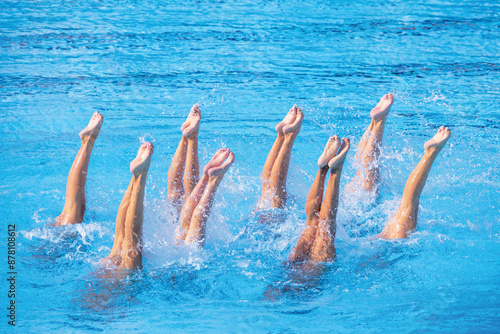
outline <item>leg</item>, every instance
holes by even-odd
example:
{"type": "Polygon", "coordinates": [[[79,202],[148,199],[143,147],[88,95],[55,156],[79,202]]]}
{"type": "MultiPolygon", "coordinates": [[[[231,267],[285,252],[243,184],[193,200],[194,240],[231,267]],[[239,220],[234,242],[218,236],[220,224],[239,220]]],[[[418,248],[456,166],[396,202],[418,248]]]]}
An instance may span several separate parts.
{"type": "Polygon", "coordinates": [[[268,193],[269,189],[269,181],[271,174],[272,168],[275,162],[276,158],[280,151],[282,145],[284,141],[284,135],[279,133],[268,155],[264,165],[261,178],[262,178],[262,196],[268,193]]]}
{"type": "Polygon", "coordinates": [[[324,183],[328,169],[329,168],[320,168],[318,171],[308,196],[306,205],[307,225],[298,240],[296,245],[292,250],[289,256],[288,260],[294,262],[302,261],[308,258],[311,247],[315,237],[321,202],[323,194],[324,183]]]}
{"type": "Polygon", "coordinates": [[[380,150],[382,145],[383,135],[386,119],[394,99],[392,94],[385,94],[374,109],[370,113],[372,119],[370,124],[366,130],[359,144],[356,156],[356,159],[363,169],[358,171],[356,176],[348,187],[352,189],[359,186],[366,191],[372,191],[376,190],[379,182],[379,164],[380,150]]]}
{"type": "Polygon", "coordinates": [[[219,166],[209,168],[207,174],[209,178],[208,183],[198,204],[194,210],[189,228],[185,240],[186,243],[196,242],[200,248],[203,244],[205,239],[205,231],[206,223],[210,214],[216,191],[224,175],[232,164],[234,163],[235,158],[234,153],[230,152],[226,155],[227,160],[219,166]]]}
{"type": "Polygon", "coordinates": [[[184,168],[186,159],[187,149],[187,139],[183,135],[178,146],[171,163],[168,173],[168,197],[172,202],[178,211],[179,211],[182,206],[182,200],[184,192],[183,181],[182,182],[184,168]]]}
{"type": "Polygon", "coordinates": [[[303,114],[300,108],[296,108],[296,115],[292,124],[288,124],[283,127],[284,139],[283,143],[276,158],[271,170],[271,174],[268,180],[268,186],[260,201],[270,201],[270,206],[273,208],[283,208],[286,203],[286,184],[288,171],[292,148],[295,140],[300,130],[303,118],[303,114]]]}
{"type": "Polygon", "coordinates": [[[331,171],[323,203],[321,205],[321,210],[319,216],[318,226],[316,230],[316,235],[312,247],[310,257],[311,261],[316,262],[325,262],[335,260],[335,249],[334,245],[336,228],[336,217],[338,204],[340,180],[343,164],[350,147],[350,140],[343,137],[343,142],[339,154],[329,161],[328,165],[331,171]]]}
{"type": "Polygon", "coordinates": [[[269,184],[273,166],[280,151],[282,145],[284,141],[283,127],[289,124],[292,124],[296,117],[296,108],[297,107],[293,106],[285,117],[281,122],[277,124],[275,128],[278,134],[278,135],[266,159],[261,176],[263,185],[262,186],[262,195],[258,203],[261,204],[267,196],[270,186],[269,184]]]}
{"type": "Polygon", "coordinates": [[[121,254],[120,267],[129,269],[142,268],[142,230],[143,220],[145,183],[147,175],[142,173],[134,176],[135,180],[133,190],[131,195],[130,202],[126,215],[125,224],[125,232],[121,249],[121,254]]]}
{"type": "Polygon", "coordinates": [[[210,168],[220,166],[228,156],[230,153],[230,149],[219,149],[215,154],[210,161],[204,168],[202,177],[183,205],[180,215],[180,229],[177,238],[181,240],[185,240],[187,233],[189,229],[194,211],[201,199],[209,180],[208,172],[210,168]]]}
{"type": "Polygon", "coordinates": [[[291,124],[294,122],[296,115],[296,108],[297,107],[293,106],[285,117],[281,122],[277,124],[275,128],[278,134],[278,135],[268,155],[264,165],[262,173],[263,187],[263,193],[266,186],[271,175],[272,168],[282,145],[284,140],[284,136],[283,129],[285,125],[291,124]]]}
{"type": "Polygon", "coordinates": [[[171,163],[168,174],[168,197],[172,202],[180,213],[184,200],[192,190],[198,179],[198,135],[199,123],[201,119],[201,114],[198,105],[194,104],[186,120],[180,128],[183,134],[171,163]]]}
{"type": "Polygon", "coordinates": [[[198,105],[196,103],[192,108],[189,117],[182,127],[184,136],[188,139],[186,163],[184,173],[184,195],[183,200],[186,200],[197,184],[199,179],[198,145],[198,135],[199,125],[201,118],[201,112],[198,105]]]}
{"type": "Polygon", "coordinates": [[[177,239],[185,240],[190,225],[194,210],[200,201],[205,189],[208,182],[208,176],[203,175],[196,186],[187,199],[184,204],[180,213],[180,225],[179,230],[177,234],[177,239]]]}
{"type": "Polygon", "coordinates": [[[131,197],[134,190],[135,179],[132,178],[121,202],[119,208],[117,215],[116,221],[114,243],[112,249],[108,258],[117,261],[119,257],[120,253],[120,249],[125,235],[125,222],[128,209],[130,202],[131,197]]]}
{"type": "Polygon", "coordinates": [[[388,239],[406,238],[409,232],[413,231],[416,227],[417,223],[418,208],[420,196],[433,163],[441,150],[445,145],[451,134],[447,127],[441,126],[435,136],[430,140],[424,144],[425,153],[407,180],[404,190],[401,202],[397,211],[379,235],[381,238],[388,239]]]}
{"type": "Polygon", "coordinates": [[[153,145],[149,142],[142,145],[136,158],[131,162],[130,169],[133,175],[131,181],[120,206],[117,217],[116,224],[115,240],[112,251],[105,261],[119,267],[129,269],[142,268],[142,244],[143,206],[145,186],[147,175],[153,152],[153,145]]]}
{"type": "Polygon", "coordinates": [[[93,147],[101,128],[103,121],[103,116],[97,112],[95,112],[86,128],[81,131],[79,135],[82,141],[81,147],[73,163],[69,173],[67,183],[65,204],[62,212],[55,220],[55,226],[63,225],[81,223],[85,212],[85,188],[89,161],[93,147]]]}
{"type": "Polygon", "coordinates": [[[338,137],[334,136],[329,139],[321,156],[318,161],[319,169],[308,196],[306,206],[307,225],[301,236],[299,238],[296,246],[292,251],[289,257],[289,261],[300,261],[305,260],[308,256],[315,237],[316,231],[323,194],[324,184],[328,169],[328,161],[335,156],[340,146],[340,141],[338,137]]]}

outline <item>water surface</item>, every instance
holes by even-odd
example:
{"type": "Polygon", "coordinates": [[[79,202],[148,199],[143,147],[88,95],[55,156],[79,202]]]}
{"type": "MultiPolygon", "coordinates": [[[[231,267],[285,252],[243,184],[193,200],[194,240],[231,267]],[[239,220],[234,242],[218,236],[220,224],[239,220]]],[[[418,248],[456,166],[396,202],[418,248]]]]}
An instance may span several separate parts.
{"type": "Polygon", "coordinates": [[[314,1],[190,1],[186,2],[84,1],[5,1],[0,4],[0,147],[3,153],[0,215],[3,227],[14,222],[18,228],[18,330],[38,332],[255,332],[288,333],[311,332],[493,332],[498,330],[500,304],[499,151],[500,121],[499,4],[495,2],[460,1],[314,1]],[[329,135],[350,136],[355,147],[369,121],[369,112],[383,94],[391,92],[396,96],[384,136],[381,195],[377,201],[344,193],[343,188],[355,173],[353,148],[343,171],[337,240],[337,259],[320,277],[298,282],[282,264],[305,225],[305,200],[316,170],[316,161],[329,135]],[[180,136],[179,128],[193,103],[201,105],[200,160],[203,165],[219,147],[230,147],[238,159],[221,183],[208,225],[206,248],[199,250],[175,245],[173,236],[177,223],[166,200],[167,171],[180,136]],[[129,164],[142,140],[150,140],[156,145],[145,194],[145,269],[126,278],[99,271],[98,262],[112,247],[116,211],[130,179],[129,164]],[[306,117],[293,151],[288,185],[290,194],[285,221],[268,228],[260,226],[251,214],[261,189],[259,173],[275,137],[274,126],[295,102],[303,109],[306,117]],[[418,230],[407,240],[387,242],[369,240],[380,231],[396,208],[407,177],[423,152],[423,144],[442,125],[450,126],[453,135],[435,163],[421,197],[418,230]],[[91,158],[87,186],[87,211],[83,224],[64,228],[47,227],[63,208],[67,174],[79,146],[78,133],[96,109],[106,118],[91,158]],[[270,286],[286,286],[289,290],[272,303],[263,297],[270,286]]]}

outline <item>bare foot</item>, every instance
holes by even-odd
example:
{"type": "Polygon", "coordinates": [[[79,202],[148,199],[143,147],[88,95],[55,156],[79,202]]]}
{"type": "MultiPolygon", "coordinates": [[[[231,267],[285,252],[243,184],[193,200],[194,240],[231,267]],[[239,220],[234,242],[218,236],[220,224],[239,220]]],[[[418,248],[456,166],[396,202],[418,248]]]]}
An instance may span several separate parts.
{"type": "Polygon", "coordinates": [[[203,174],[207,176],[210,169],[215,167],[219,167],[229,155],[231,151],[227,148],[222,148],[217,151],[212,158],[205,166],[203,170],[203,174]]]}
{"type": "Polygon", "coordinates": [[[334,136],[329,138],[329,139],[326,145],[322,154],[318,160],[318,164],[319,168],[322,168],[328,165],[328,163],[337,153],[341,145],[341,141],[337,135],[334,136]]]}
{"type": "Polygon", "coordinates": [[[285,117],[281,122],[277,124],[275,128],[279,135],[284,135],[283,131],[283,127],[286,125],[292,124],[294,122],[297,112],[297,108],[295,104],[289,111],[287,115],[285,117]]]}
{"type": "Polygon", "coordinates": [[[348,151],[349,151],[350,147],[350,140],[347,138],[342,138],[342,145],[341,145],[339,153],[328,162],[328,165],[331,170],[342,168],[344,162],[348,151]]]}
{"type": "Polygon", "coordinates": [[[190,112],[185,122],[181,125],[181,130],[184,136],[189,139],[192,139],[196,137],[198,133],[200,120],[201,120],[201,112],[198,104],[194,104],[190,111],[190,112]]]}
{"type": "Polygon", "coordinates": [[[235,156],[233,152],[230,152],[228,156],[226,161],[221,165],[217,167],[213,167],[208,170],[208,174],[210,178],[210,179],[222,177],[227,171],[235,161],[235,156]]]}
{"type": "Polygon", "coordinates": [[[451,134],[450,130],[447,127],[441,126],[438,130],[434,137],[428,141],[424,144],[424,148],[426,151],[431,149],[440,151],[444,146],[449,138],[450,138],[451,134]]]}
{"type": "Polygon", "coordinates": [[[100,129],[103,123],[103,117],[100,113],[96,111],[93,115],[89,123],[86,128],[83,129],[79,134],[79,135],[82,140],[86,137],[90,136],[92,138],[96,139],[100,132],[100,129]]]}
{"type": "Polygon", "coordinates": [[[291,134],[297,136],[300,130],[300,129],[304,116],[302,111],[300,108],[296,108],[296,115],[294,120],[293,123],[285,125],[283,128],[283,132],[285,135],[290,133],[291,134]]]}
{"type": "Polygon", "coordinates": [[[153,144],[149,142],[145,142],[147,143],[142,144],[139,150],[136,158],[131,162],[130,166],[130,170],[133,175],[136,176],[140,174],[146,174],[148,171],[150,165],[151,159],[154,149],[153,144]]]}
{"type": "Polygon", "coordinates": [[[371,110],[370,114],[371,118],[375,121],[379,121],[384,120],[387,116],[389,112],[394,100],[393,94],[385,94],[376,106],[376,107],[371,110]]]}

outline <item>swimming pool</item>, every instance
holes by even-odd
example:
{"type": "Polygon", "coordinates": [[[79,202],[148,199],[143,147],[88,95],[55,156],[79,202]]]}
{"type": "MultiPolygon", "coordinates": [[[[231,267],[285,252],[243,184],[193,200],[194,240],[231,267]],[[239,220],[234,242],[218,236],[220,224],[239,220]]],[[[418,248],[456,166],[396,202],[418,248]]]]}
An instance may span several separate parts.
{"type": "MultiPolygon", "coordinates": [[[[493,332],[498,330],[500,305],[500,211],[499,111],[500,77],[498,21],[500,6],[497,2],[455,1],[365,1],[361,2],[221,1],[172,2],[87,1],[11,2],[0,3],[0,72],[2,175],[1,187],[2,255],[7,253],[7,224],[17,224],[17,329],[22,332],[125,332],[335,332],[493,332]],[[282,264],[305,225],[305,201],[324,142],[331,133],[351,137],[355,148],[369,120],[368,113],[383,94],[392,92],[396,98],[385,131],[380,199],[350,196],[342,191],[337,222],[337,259],[321,277],[297,282],[282,264]],[[237,159],[220,186],[208,225],[204,250],[175,245],[173,234],[177,226],[166,200],[167,170],[180,136],[179,127],[194,102],[200,103],[203,115],[200,133],[200,160],[203,165],[218,148],[226,146],[235,152],[237,159]],[[154,142],[155,150],[146,187],[144,269],[125,279],[100,275],[97,263],[112,247],[116,211],[130,178],[129,165],[142,139],[154,142]],[[270,227],[260,226],[251,213],[260,194],[259,174],[275,135],[274,126],[294,103],[300,105],[306,116],[293,150],[288,186],[291,195],[284,222],[270,227]],[[406,179],[421,155],[423,144],[443,123],[452,129],[452,137],[435,163],[421,197],[418,230],[407,240],[384,242],[369,238],[380,231],[396,207],[406,179]],[[67,174],[79,145],[78,134],[96,109],[106,118],[91,158],[87,186],[87,209],[84,224],[62,228],[47,227],[63,208],[67,174]],[[269,286],[292,286],[273,303],[263,297],[269,286]]],[[[354,150],[350,152],[344,170],[341,189],[354,174],[354,150]]],[[[1,307],[7,307],[8,299],[2,296],[1,307]]],[[[2,331],[10,328],[4,316],[2,331]]]]}

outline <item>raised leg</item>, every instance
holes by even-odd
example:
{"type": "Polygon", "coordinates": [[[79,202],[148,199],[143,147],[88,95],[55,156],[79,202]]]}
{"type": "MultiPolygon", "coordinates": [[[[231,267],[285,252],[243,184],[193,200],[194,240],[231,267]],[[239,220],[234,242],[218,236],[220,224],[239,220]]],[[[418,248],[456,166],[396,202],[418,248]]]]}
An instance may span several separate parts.
{"type": "Polygon", "coordinates": [[[217,188],[222,180],[223,176],[234,162],[235,158],[234,153],[230,152],[227,156],[227,160],[219,166],[209,168],[207,172],[209,179],[202,196],[193,213],[190,225],[185,240],[186,243],[196,242],[202,248],[205,238],[206,223],[210,214],[217,188]]]}
{"type": "Polygon", "coordinates": [[[118,213],[116,222],[115,239],[112,251],[104,262],[123,268],[129,269],[142,268],[142,232],[143,220],[145,183],[153,152],[153,146],[150,142],[141,145],[137,157],[131,162],[130,169],[133,175],[131,181],[120,206],[118,213]]]}
{"type": "Polygon", "coordinates": [[[135,178],[134,187],[131,195],[130,202],[126,215],[125,224],[125,233],[121,249],[121,256],[120,267],[129,269],[142,268],[142,227],[143,225],[144,197],[146,178],[146,174],[133,175],[135,178]]]}
{"type": "Polygon", "coordinates": [[[371,118],[371,122],[364,134],[357,149],[356,160],[363,169],[358,171],[356,175],[346,189],[355,189],[360,187],[366,191],[374,191],[378,188],[380,174],[379,173],[379,160],[383,137],[384,130],[386,119],[394,99],[393,94],[386,94],[381,99],[375,108],[373,108],[370,114],[371,118]]]}
{"type": "Polygon", "coordinates": [[[270,186],[269,182],[273,166],[279,153],[285,137],[284,138],[283,128],[285,125],[292,124],[295,119],[296,115],[296,106],[294,105],[282,121],[276,125],[277,137],[266,159],[261,176],[263,185],[262,186],[262,195],[259,204],[266,196],[264,195],[268,194],[270,186]]]}
{"type": "Polygon", "coordinates": [[[211,168],[220,166],[229,155],[231,150],[225,148],[217,151],[208,164],[204,168],[202,177],[197,184],[195,188],[191,193],[185,202],[182,208],[180,215],[180,228],[178,233],[177,238],[183,240],[185,239],[190,226],[192,217],[195,209],[200,201],[207,185],[209,178],[208,172],[211,168]]]}
{"type": "Polygon", "coordinates": [[[183,134],[171,163],[168,174],[168,197],[172,202],[179,213],[182,208],[183,202],[189,195],[198,181],[199,174],[198,159],[198,135],[199,125],[201,118],[201,111],[196,103],[191,109],[187,119],[181,126],[181,130],[183,134]]]}
{"type": "Polygon", "coordinates": [[[115,232],[114,243],[108,259],[114,259],[115,263],[119,258],[121,245],[123,244],[123,240],[125,236],[125,222],[130,201],[132,194],[134,191],[135,180],[136,179],[132,178],[121,202],[119,208],[116,219],[115,232]]]}
{"type": "Polygon", "coordinates": [[[266,159],[263,169],[261,179],[262,177],[262,195],[269,193],[269,181],[271,174],[272,168],[275,162],[276,158],[280,151],[282,145],[284,141],[284,135],[279,133],[278,133],[277,137],[266,159]]]}
{"type": "Polygon", "coordinates": [[[187,150],[187,143],[188,141],[186,137],[182,136],[171,163],[168,173],[168,197],[175,207],[179,211],[183,204],[182,200],[184,193],[183,178],[183,174],[185,165],[187,150]]]}
{"type": "Polygon", "coordinates": [[[323,196],[324,184],[328,170],[328,163],[336,154],[340,146],[340,140],[337,135],[329,139],[321,156],[318,161],[319,170],[309,192],[306,205],[307,226],[299,238],[296,246],[292,251],[289,257],[289,261],[302,261],[308,258],[310,250],[315,238],[317,225],[323,196]]]}
{"type": "Polygon", "coordinates": [[[82,144],[69,172],[67,183],[65,204],[62,212],[55,220],[54,224],[59,225],[76,224],[82,222],[85,211],[85,189],[88,167],[91,154],[95,141],[96,140],[103,122],[103,116],[97,112],[95,112],[86,128],[81,131],[79,135],[82,141],[82,144]]]}
{"type": "Polygon", "coordinates": [[[289,111],[285,117],[281,122],[277,124],[275,128],[278,135],[266,159],[263,169],[262,173],[263,189],[264,194],[264,188],[267,188],[268,181],[271,175],[272,168],[282,145],[284,140],[284,136],[283,129],[285,125],[292,124],[295,119],[296,115],[296,106],[294,105],[289,111]]]}
{"type": "Polygon", "coordinates": [[[382,239],[391,239],[406,238],[410,232],[416,228],[418,211],[419,199],[424,186],[433,163],[441,150],[445,145],[451,134],[448,128],[441,126],[435,136],[424,144],[424,154],[420,161],[410,175],[406,183],[403,194],[402,199],[397,211],[379,235],[382,239]]]}
{"type": "Polygon", "coordinates": [[[184,204],[180,213],[180,224],[179,229],[177,232],[177,239],[185,240],[190,225],[194,210],[200,201],[202,196],[204,192],[209,179],[207,175],[203,175],[194,189],[184,203],[184,204]]]}
{"type": "Polygon", "coordinates": [[[199,179],[198,145],[198,134],[201,117],[201,112],[198,105],[196,103],[191,110],[187,120],[181,128],[183,132],[183,135],[188,139],[186,162],[184,173],[184,194],[183,199],[186,200],[197,184],[199,179]]]}
{"type": "Polygon", "coordinates": [[[338,154],[329,161],[328,165],[330,169],[330,176],[319,216],[319,219],[314,242],[311,249],[310,260],[314,262],[325,262],[335,260],[335,246],[334,246],[336,227],[336,217],[338,204],[340,180],[343,164],[350,147],[350,139],[343,138],[342,145],[338,154]]]}
{"type": "Polygon", "coordinates": [[[267,181],[267,187],[264,189],[258,206],[267,206],[266,204],[272,208],[281,208],[285,207],[287,194],[286,191],[286,184],[292,148],[295,140],[299,132],[304,117],[301,109],[294,106],[292,109],[295,109],[295,118],[291,124],[284,125],[282,129],[284,135],[284,139],[271,170],[270,176],[267,181]]]}

